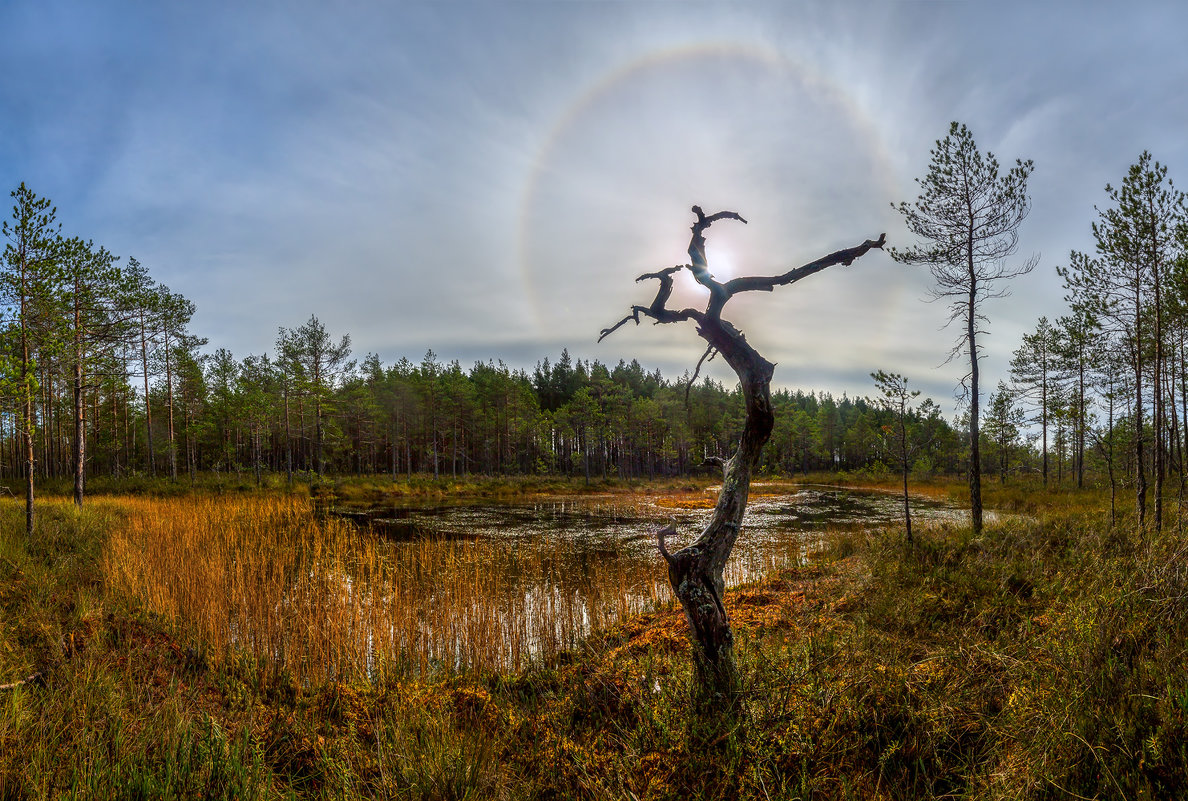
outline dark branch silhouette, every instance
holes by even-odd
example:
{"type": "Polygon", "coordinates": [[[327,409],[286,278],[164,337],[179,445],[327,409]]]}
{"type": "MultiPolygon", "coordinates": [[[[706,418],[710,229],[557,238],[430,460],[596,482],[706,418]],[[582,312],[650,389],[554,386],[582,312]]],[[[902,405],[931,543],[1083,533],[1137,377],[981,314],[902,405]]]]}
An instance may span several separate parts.
{"type": "Polygon", "coordinates": [[[657,323],[678,321],[685,318],[673,317],[680,314],[666,309],[666,304],[673,290],[674,284],[673,274],[687,267],[689,265],[678,265],[656,272],[643,274],[636,279],[636,283],[650,279],[658,279],[661,284],[656,296],[651,305],[647,307],[639,306],[632,306],[632,311],[614,326],[601,331],[599,342],[627,322],[633,320],[638,326],[641,313],[653,318],[657,323]]]}
{"type": "Polygon", "coordinates": [[[726,283],[725,288],[728,295],[732,296],[742,291],[772,291],[774,287],[793,283],[827,268],[839,264],[847,266],[873,248],[881,249],[885,243],[885,234],[881,234],[879,239],[874,241],[868,240],[856,247],[840,250],[818,260],[794,269],[776,277],[739,277],[726,283]]]}
{"type": "Polygon", "coordinates": [[[690,392],[696,381],[700,373],[702,365],[708,361],[712,361],[714,356],[716,355],[716,351],[713,345],[709,345],[706,350],[698,361],[693,375],[686,384],[685,391],[685,407],[689,408],[689,402],[690,392]]]}
{"type": "Polygon", "coordinates": [[[872,249],[882,249],[886,235],[839,251],[778,276],[737,278],[725,283],[715,280],[709,271],[705,248],[705,231],[715,222],[727,219],[747,223],[737,212],[723,211],[707,216],[699,206],[692,206],[696,217],[688,250],[691,263],[640,276],[639,280],[657,278],[662,285],[650,306],[632,306],[629,314],[615,325],[601,332],[600,341],[629,321],[639,322],[641,314],[658,324],[693,320],[707,345],[694,374],[694,380],[710,354],[721,354],[739,378],[746,411],[744,428],[734,455],[726,460],[711,456],[705,463],[723,468],[723,483],[712,518],[694,542],[674,552],[669,552],[664,539],[677,533],[672,524],[656,532],[659,550],[668,567],[670,584],[683,607],[690,629],[701,688],[710,694],[732,700],[738,688],[738,673],[733,650],[733,637],[722,601],[724,567],[741,529],[748,496],[751,473],[774,426],[769,387],[775,366],[761,356],[734,325],[720,317],[725,304],[738,292],[757,290],[770,291],[776,286],[789,284],[836,264],[848,265],[872,249]],[[666,305],[673,289],[674,275],[685,267],[710,294],[705,310],[670,310],[666,305]]]}

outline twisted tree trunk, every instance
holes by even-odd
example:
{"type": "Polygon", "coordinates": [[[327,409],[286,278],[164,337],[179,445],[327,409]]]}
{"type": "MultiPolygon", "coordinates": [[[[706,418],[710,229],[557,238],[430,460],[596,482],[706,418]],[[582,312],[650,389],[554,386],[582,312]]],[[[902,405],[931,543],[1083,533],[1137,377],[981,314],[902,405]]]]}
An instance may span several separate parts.
{"type": "Polygon", "coordinates": [[[774,425],[769,386],[775,367],[747,344],[740,333],[728,323],[719,321],[714,325],[702,325],[698,330],[726,359],[740,379],[746,412],[744,428],[734,455],[723,464],[723,483],[711,520],[695,542],[673,553],[668,552],[663,539],[676,530],[670,527],[658,533],[659,550],[667,563],[670,583],[685,612],[694,646],[694,655],[699,684],[715,693],[730,696],[738,689],[738,673],[733,650],[733,637],[723,601],[725,565],[741,530],[749,494],[751,476],[774,425]]]}
{"type": "Polygon", "coordinates": [[[735,452],[727,461],[715,458],[707,461],[723,466],[723,482],[712,518],[694,543],[670,553],[664,539],[677,531],[671,525],[657,533],[658,547],[667,564],[670,582],[689,623],[697,674],[701,688],[707,695],[729,699],[739,690],[739,675],[733,647],[733,637],[723,599],[725,565],[740,533],[748,499],[751,476],[775,423],[770,398],[770,383],[775,367],[757,352],[734,325],[720,318],[722,310],[731,297],[742,291],[771,291],[776,286],[792,283],[838,263],[848,265],[873,248],[882,248],[886,235],[835,253],[778,276],[741,277],[721,284],[710,275],[706,258],[704,231],[716,220],[731,219],[747,223],[738,213],[725,211],[707,217],[699,207],[693,206],[696,218],[688,251],[691,263],[640,276],[637,280],[656,279],[662,283],[656,297],[650,306],[632,306],[631,313],[612,327],[601,331],[600,341],[630,320],[638,324],[641,314],[660,323],[695,321],[698,333],[708,344],[706,355],[720,353],[739,378],[746,412],[745,424],[735,452]],[[670,310],[665,306],[674,286],[673,275],[685,268],[711,293],[705,310],[670,310]]]}

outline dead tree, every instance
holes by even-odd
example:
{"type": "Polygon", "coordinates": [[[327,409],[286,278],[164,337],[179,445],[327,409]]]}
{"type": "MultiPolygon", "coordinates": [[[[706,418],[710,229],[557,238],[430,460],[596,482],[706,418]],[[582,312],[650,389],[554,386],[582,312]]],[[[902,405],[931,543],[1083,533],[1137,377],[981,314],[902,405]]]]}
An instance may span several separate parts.
{"type": "Polygon", "coordinates": [[[746,408],[745,423],[736,451],[729,460],[710,460],[723,468],[723,482],[712,518],[694,542],[672,553],[666,547],[665,538],[677,532],[671,525],[657,532],[658,548],[667,564],[670,582],[689,623],[698,680],[704,692],[728,698],[736,693],[739,681],[731,631],[723,600],[725,564],[740,533],[748,497],[751,475],[774,426],[769,386],[775,366],[760,355],[734,325],[720,317],[724,306],[734,295],[746,291],[771,291],[777,286],[788,285],[836,264],[848,265],[871,249],[884,247],[885,234],[777,276],[741,277],[725,282],[716,281],[709,271],[705,251],[705,230],[718,220],[729,219],[747,223],[737,212],[723,211],[706,217],[700,207],[692,207],[695,219],[688,251],[692,263],[646,274],[638,279],[658,278],[662,284],[654,302],[648,306],[632,306],[629,316],[601,332],[600,341],[630,320],[639,323],[641,314],[658,324],[693,321],[708,346],[706,354],[720,353],[739,378],[746,408]],[[672,290],[673,274],[685,268],[710,292],[705,309],[669,309],[666,305],[672,290]]]}

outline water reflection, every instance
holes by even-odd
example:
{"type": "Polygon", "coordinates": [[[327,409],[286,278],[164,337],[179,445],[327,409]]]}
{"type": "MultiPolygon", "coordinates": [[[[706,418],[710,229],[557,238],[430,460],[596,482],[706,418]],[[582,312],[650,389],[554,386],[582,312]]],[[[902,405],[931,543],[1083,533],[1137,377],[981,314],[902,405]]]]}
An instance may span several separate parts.
{"type": "MultiPolygon", "coordinates": [[[[410,636],[420,641],[422,666],[464,667],[472,664],[513,669],[535,656],[571,647],[591,630],[670,599],[664,566],[656,553],[653,531],[672,521],[681,533],[676,545],[690,542],[710,519],[715,492],[701,498],[635,497],[559,498],[518,503],[466,503],[392,507],[329,509],[330,516],[344,518],[374,535],[383,558],[402,577],[406,593],[400,604],[407,613],[418,607],[417,620],[369,634],[372,647],[392,654],[408,651],[410,636]],[[449,545],[446,561],[426,561],[425,546],[449,545]],[[463,591],[459,582],[469,583],[471,590],[463,591]]],[[[744,528],[725,570],[728,585],[754,580],[779,568],[800,563],[828,528],[881,526],[900,519],[903,499],[893,494],[819,486],[771,492],[753,486],[744,528]]],[[[913,501],[913,516],[920,521],[952,518],[959,513],[944,503],[920,499],[913,501]]]]}
{"type": "MultiPolygon", "coordinates": [[[[394,542],[427,538],[447,540],[492,540],[546,544],[563,540],[607,555],[651,550],[654,542],[651,532],[671,521],[690,539],[709,521],[713,508],[686,508],[662,498],[643,497],[627,501],[597,497],[568,497],[519,503],[496,502],[364,507],[339,506],[328,510],[394,542]]],[[[880,526],[902,520],[902,497],[891,493],[824,486],[810,486],[791,492],[770,494],[752,491],[736,553],[757,547],[811,544],[822,529],[880,526]]],[[[920,521],[957,519],[963,514],[947,503],[931,499],[912,498],[913,518],[920,521]]]]}

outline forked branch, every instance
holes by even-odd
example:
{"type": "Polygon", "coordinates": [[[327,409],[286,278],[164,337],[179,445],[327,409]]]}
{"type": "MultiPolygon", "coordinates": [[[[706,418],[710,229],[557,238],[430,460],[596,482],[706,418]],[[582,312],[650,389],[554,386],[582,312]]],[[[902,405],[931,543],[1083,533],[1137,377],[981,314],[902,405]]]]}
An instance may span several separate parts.
{"type": "MultiPolygon", "coordinates": [[[[723,211],[707,216],[699,206],[693,206],[692,210],[698,219],[691,228],[692,235],[688,249],[691,264],[679,265],[639,276],[636,282],[654,278],[661,282],[656,297],[649,306],[633,305],[628,315],[614,325],[600,331],[599,342],[631,320],[639,325],[641,315],[651,318],[658,324],[684,321],[692,319],[703,325],[707,321],[720,321],[722,310],[728,300],[736,294],[746,291],[771,291],[777,286],[789,285],[834,265],[849,265],[872,249],[883,249],[887,234],[881,234],[877,240],[866,240],[858,246],[843,249],[777,276],[752,276],[736,278],[724,283],[718,281],[710,274],[705,249],[705,230],[718,220],[729,219],[747,223],[737,212],[723,211]],[[674,286],[674,274],[683,269],[689,269],[696,281],[710,291],[710,297],[704,312],[688,309],[677,311],[666,307],[674,286]]],[[[713,342],[706,355],[715,348],[713,342]]]]}
{"type": "Polygon", "coordinates": [[[656,296],[652,303],[647,307],[635,305],[631,307],[631,313],[610,328],[602,329],[598,342],[629,321],[634,321],[638,326],[640,313],[650,317],[658,324],[664,322],[676,322],[693,317],[697,313],[692,310],[678,312],[666,309],[666,304],[672,293],[674,284],[673,274],[687,267],[689,265],[678,265],[656,272],[643,274],[637,278],[636,282],[657,278],[661,283],[656,296]]]}

